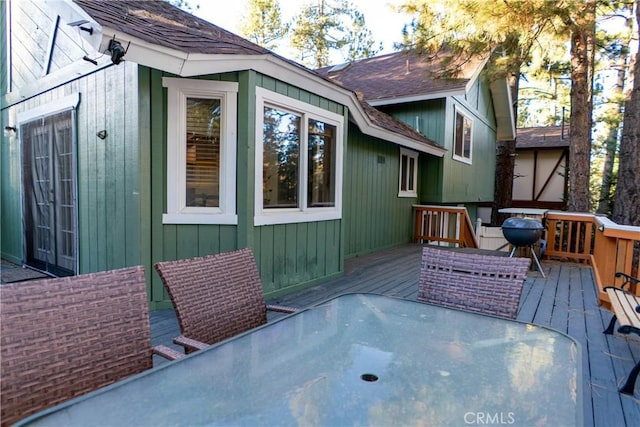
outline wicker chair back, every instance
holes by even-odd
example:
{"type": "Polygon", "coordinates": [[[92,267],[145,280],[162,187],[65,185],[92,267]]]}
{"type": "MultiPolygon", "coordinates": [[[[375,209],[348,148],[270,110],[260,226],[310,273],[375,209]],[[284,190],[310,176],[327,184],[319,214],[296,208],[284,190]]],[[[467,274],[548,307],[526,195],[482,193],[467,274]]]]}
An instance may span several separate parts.
{"type": "Polygon", "coordinates": [[[433,304],[512,319],[516,318],[523,287],[531,261],[527,258],[515,258],[459,252],[452,250],[424,247],[422,257],[417,300],[433,304]]]}
{"type": "Polygon", "coordinates": [[[213,344],[261,325],[267,322],[266,309],[261,282],[256,263],[251,249],[245,248],[239,250],[201,257],[171,261],[157,262],[155,266],[172,300],[182,335],[205,344],[213,344]]]}
{"type": "Polygon", "coordinates": [[[1,391],[0,418],[2,426],[10,425],[31,414],[114,382],[152,367],[152,349],[145,277],[143,267],[134,267],[69,277],[0,285],[0,387],[1,391]]]}

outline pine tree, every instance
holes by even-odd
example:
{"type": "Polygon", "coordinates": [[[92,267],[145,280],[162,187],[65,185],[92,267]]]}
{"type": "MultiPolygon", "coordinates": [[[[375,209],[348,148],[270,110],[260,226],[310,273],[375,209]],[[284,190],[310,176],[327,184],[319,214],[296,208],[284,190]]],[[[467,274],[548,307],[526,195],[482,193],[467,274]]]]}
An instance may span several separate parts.
{"type": "Polygon", "coordinates": [[[243,17],[241,25],[241,35],[261,46],[271,50],[275,50],[279,41],[283,40],[289,31],[290,24],[283,22],[280,8],[278,0],[249,0],[248,11],[248,16],[243,17]]]}
{"type": "MultiPolygon", "coordinates": [[[[633,85],[625,103],[622,138],[620,144],[620,156],[617,187],[616,188],[613,220],[620,224],[640,226],[640,92],[640,48],[635,55],[634,62],[631,67],[633,71],[633,85]]],[[[640,0],[635,0],[635,16],[636,22],[634,30],[637,41],[640,24],[640,0]]]]}
{"type": "Polygon", "coordinates": [[[337,51],[341,51],[344,60],[358,59],[374,55],[381,50],[380,46],[376,48],[370,31],[366,29],[364,15],[357,11],[354,5],[347,0],[315,0],[304,7],[294,19],[290,43],[299,53],[299,59],[303,64],[316,69],[330,64],[330,53],[337,51]]]}

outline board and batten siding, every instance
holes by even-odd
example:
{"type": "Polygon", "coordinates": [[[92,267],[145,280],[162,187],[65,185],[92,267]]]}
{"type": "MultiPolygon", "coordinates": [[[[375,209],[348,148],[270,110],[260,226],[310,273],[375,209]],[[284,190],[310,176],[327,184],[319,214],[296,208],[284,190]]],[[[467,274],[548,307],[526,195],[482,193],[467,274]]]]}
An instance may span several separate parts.
{"type": "MultiPolygon", "coordinates": [[[[345,170],[345,183],[343,217],[345,225],[345,257],[353,257],[397,245],[410,242],[412,238],[413,214],[412,205],[418,202],[416,197],[398,197],[399,187],[400,150],[397,145],[364,135],[354,126],[350,124],[347,155],[345,161],[348,166],[345,170]]],[[[424,163],[419,161],[419,172],[424,163]]],[[[426,156],[421,153],[420,158],[426,156]]]]}
{"type": "MultiPolygon", "coordinates": [[[[288,224],[254,226],[255,158],[256,146],[261,147],[255,140],[256,104],[255,88],[259,86],[347,117],[346,107],[322,97],[252,71],[198,77],[205,80],[238,81],[237,166],[237,189],[236,193],[238,225],[162,224],[162,215],[166,210],[166,153],[167,141],[166,124],[171,118],[167,116],[167,93],[162,84],[162,78],[176,76],[140,66],[140,103],[141,187],[144,193],[141,210],[142,218],[151,218],[143,233],[150,236],[142,241],[143,264],[149,265],[162,260],[181,259],[223,252],[245,247],[252,247],[259,268],[264,292],[267,297],[277,296],[338,275],[343,271],[342,246],[342,220],[288,224]]],[[[169,298],[158,276],[154,273],[151,278],[151,293],[152,307],[159,308],[170,306],[169,298]]]]}
{"type": "Polygon", "coordinates": [[[427,157],[421,163],[427,163],[420,171],[419,186],[420,204],[464,204],[471,207],[474,203],[492,201],[494,196],[494,185],[496,125],[492,100],[488,85],[483,78],[478,78],[465,95],[404,104],[385,106],[383,110],[397,119],[416,129],[424,135],[447,149],[443,158],[427,157]],[[456,108],[473,120],[472,164],[453,159],[453,146],[456,108]]]}
{"type": "MultiPolygon", "coordinates": [[[[345,196],[343,191],[343,220],[335,220],[289,224],[267,225],[252,228],[251,242],[256,254],[264,290],[267,296],[276,296],[309,286],[320,281],[342,274],[344,264],[343,233],[345,196]]],[[[251,72],[250,80],[254,83],[250,88],[246,102],[253,104],[255,112],[255,86],[272,91],[343,116],[345,120],[343,140],[345,145],[345,152],[348,152],[346,140],[348,113],[346,107],[310,92],[290,85],[265,75],[251,72]]],[[[263,114],[258,110],[250,119],[248,127],[254,131],[248,137],[249,152],[252,160],[255,152],[261,145],[262,141],[255,141],[255,114],[263,114]]],[[[254,195],[254,185],[248,183],[247,188],[249,194],[254,195]]],[[[249,175],[249,182],[254,183],[254,171],[251,167],[249,175]]],[[[250,204],[251,222],[253,219],[254,205],[252,200],[250,204]]],[[[239,117],[239,128],[244,125],[239,117]]],[[[244,101],[240,99],[239,106],[244,101]]]]}
{"type": "MultiPolygon", "coordinates": [[[[167,92],[162,83],[162,77],[176,77],[175,75],[146,67],[140,65],[138,77],[139,93],[140,155],[141,205],[140,214],[143,230],[140,250],[142,264],[149,267],[151,308],[171,308],[170,298],[159,277],[153,268],[153,264],[160,261],[181,259],[207,255],[238,249],[237,238],[237,227],[232,225],[190,224],[163,224],[162,217],[166,211],[167,201],[167,121],[176,119],[167,116],[167,92]]],[[[206,77],[207,80],[237,81],[237,75],[233,73],[206,77]]]]}
{"type": "MultiPolygon", "coordinates": [[[[140,264],[139,248],[140,234],[138,165],[138,140],[137,65],[124,62],[118,66],[112,66],[49,90],[8,108],[8,116],[15,119],[16,114],[50,105],[70,95],[79,94],[80,101],[76,110],[78,245],[79,274],[140,264]],[[105,129],[108,136],[103,140],[97,137],[97,133],[105,129]]],[[[2,233],[3,257],[7,254],[9,259],[22,259],[22,237],[24,233],[21,219],[22,207],[21,180],[21,153],[19,137],[11,137],[6,155],[3,143],[2,200],[2,233]]]]}

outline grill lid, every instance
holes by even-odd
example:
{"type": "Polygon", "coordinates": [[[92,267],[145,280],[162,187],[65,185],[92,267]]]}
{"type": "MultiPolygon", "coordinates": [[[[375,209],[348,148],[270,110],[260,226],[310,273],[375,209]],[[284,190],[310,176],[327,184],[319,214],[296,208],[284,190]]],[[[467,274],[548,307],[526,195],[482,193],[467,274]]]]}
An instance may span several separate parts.
{"type": "Polygon", "coordinates": [[[512,217],[503,222],[502,229],[503,234],[509,243],[515,246],[529,246],[535,243],[541,238],[543,230],[542,224],[537,220],[525,218],[512,217]]]}

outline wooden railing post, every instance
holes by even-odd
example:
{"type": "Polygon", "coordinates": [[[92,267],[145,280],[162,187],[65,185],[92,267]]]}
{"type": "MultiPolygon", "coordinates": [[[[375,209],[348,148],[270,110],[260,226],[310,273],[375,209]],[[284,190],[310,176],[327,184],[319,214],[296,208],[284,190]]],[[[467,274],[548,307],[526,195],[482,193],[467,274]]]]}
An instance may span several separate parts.
{"type": "Polygon", "coordinates": [[[414,231],[414,242],[418,243],[433,242],[442,243],[459,247],[467,247],[478,248],[478,243],[467,210],[463,207],[440,206],[430,205],[414,205],[415,216],[414,231]]]}

